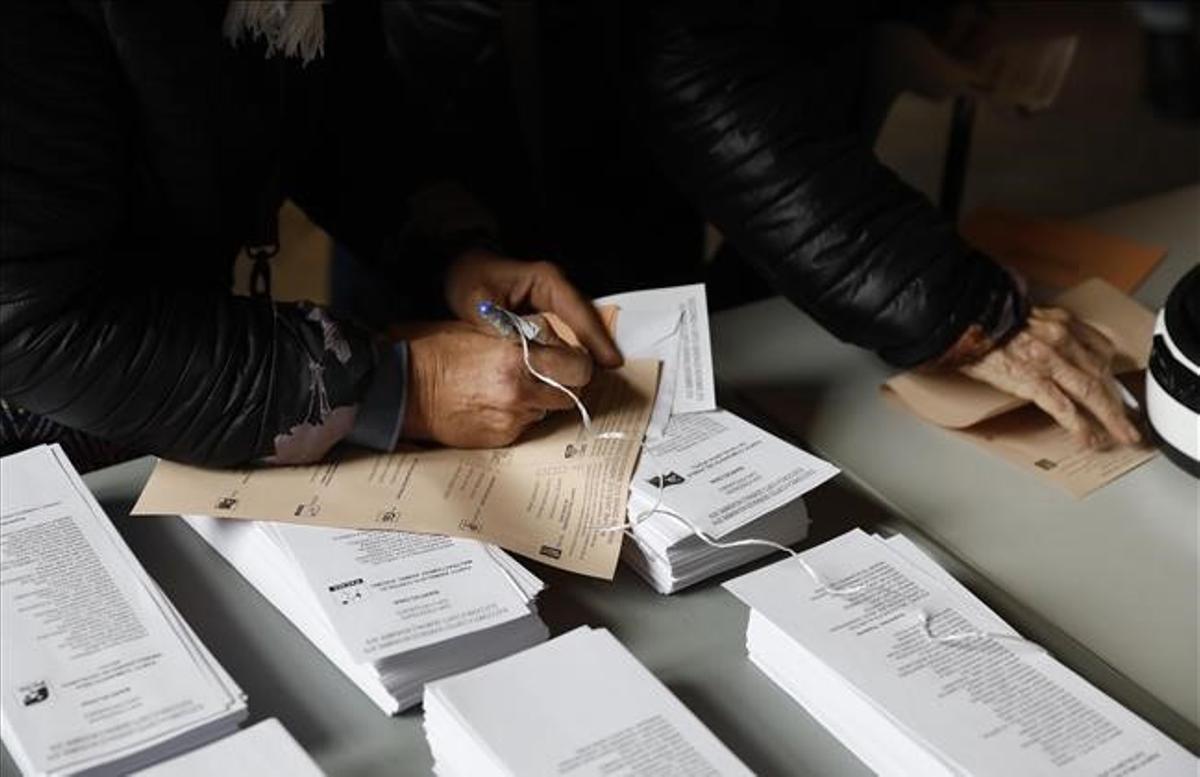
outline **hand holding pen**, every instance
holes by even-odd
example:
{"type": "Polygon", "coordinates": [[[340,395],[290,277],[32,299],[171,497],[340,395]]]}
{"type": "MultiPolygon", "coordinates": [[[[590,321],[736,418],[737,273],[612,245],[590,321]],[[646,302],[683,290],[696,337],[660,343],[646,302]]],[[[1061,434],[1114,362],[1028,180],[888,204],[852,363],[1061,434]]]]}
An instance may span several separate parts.
{"type": "MultiPolygon", "coordinates": [[[[488,302],[496,307],[516,312],[553,313],[570,328],[598,366],[609,368],[620,366],[622,357],[591,301],[576,289],[557,266],[547,262],[528,262],[509,259],[485,250],[475,250],[464,253],[452,265],[446,275],[446,294],[448,305],[462,321],[484,323],[492,331],[495,326],[480,318],[479,303],[488,302]]],[[[542,326],[543,335],[554,340],[553,332],[542,326]]]]}
{"type": "Polygon", "coordinates": [[[531,317],[521,317],[490,300],[483,300],[477,304],[476,311],[480,319],[494,329],[501,337],[517,341],[522,338],[532,343],[543,345],[560,345],[550,327],[543,318],[539,320],[531,317]]]}
{"type": "Polygon", "coordinates": [[[485,252],[465,257],[453,266],[447,278],[447,299],[462,321],[406,327],[397,333],[409,343],[408,387],[402,435],[406,438],[431,440],[455,447],[500,447],[512,443],[530,426],[555,410],[577,409],[571,396],[539,379],[527,368],[522,341],[515,328],[521,327],[529,341],[528,359],[535,372],[576,393],[590,382],[596,360],[601,366],[617,366],[622,359],[590,302],[580,295],[551,264],[516,262],[485,252]],[[569,325],[588,350],[570,347],[559,339],[540,316],[520,317],[509,313],[516,308],[555,313],[569,325]]]}

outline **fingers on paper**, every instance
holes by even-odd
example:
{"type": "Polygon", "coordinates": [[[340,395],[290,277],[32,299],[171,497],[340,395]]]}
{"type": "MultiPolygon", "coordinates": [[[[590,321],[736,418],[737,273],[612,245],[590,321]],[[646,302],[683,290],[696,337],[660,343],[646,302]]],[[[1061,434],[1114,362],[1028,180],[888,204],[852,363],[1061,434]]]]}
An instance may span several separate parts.
{"type": "Polygon", "coordinates": [[[538,309],[555,313],[570,327],[582,344],[602,367],[618,367],[624,360],[593,304],[574,287],[557,266],[551,263],[538,263],[532,302],[538,309]]]}
{"type": "Polygon", "coordinates": [[[1034,403],[1078,439],[1092,447],[1104,447],[1114,440],[1127,445],[1139,441],[1138,432],[1126,416],[1105,357],[1076,337],[1070,318],[1051,315],[1031,317],[1026,329],[1015,337],[1002,350],[993,352],[965,370],[967,374],[1034,403]]]}
{"type": "Polygon", "coordinates": [[[1140,441],[1140,435],[1127,416],[1111,368],[1113,349],[1108,339],[1088,325],[1065,316],[1055,319],[1030,320],[1029,330],[1033,338],[1030,348],[1031,357],[1043,367],[1058,386],[1100,423],[1113,440],[1123,444],[1132,444],[1140,441]]]}
{"type": "MultiPolygon", "coordinates": [[[[490,389],[490,406],[511,415],[524,426],[542,419],[548,411],[574,409],[575,400],[563,390],[542,382],[525,367],[521,346],[508,344],[508,363],[490,389]]],[[[567,346],[550,346],[529,344],[529,362],[537,372],[576,393],[591,380],[593,365],[591,358],[586,352],[567,346]]]]}
{"type": "Polygon", "coordinates": [[[1061,426],[1090,447],[1104,447],[1108,442],[1092,422],[1081,413],[1076,405],[1053,380],[1041,379],[1029,385],[1030,391],[1028,398],[1049,415],[1061,426]]]}
{"type": "MultiPolygon", "coordinates": [[[[586,353],[569,347],[555,347],[536,345],[531,345],[529,354],[530,362],[538,372],[568,387],[578,388],[587,385],[591,380],[593,368],[592,358],[586,353]]],[[[533,376],[529,376],[530,380],[536,380],[533,376]]]]}
{"type": "Polygon", "coordinates": [[[1097,329],[1082,321],[1072,320],[1070,324],[1071,329],[1076,338],[1105,362],[1106,366],[1110,368],[1116,354],[1116,347],[1112,341],[1097,329]]]}

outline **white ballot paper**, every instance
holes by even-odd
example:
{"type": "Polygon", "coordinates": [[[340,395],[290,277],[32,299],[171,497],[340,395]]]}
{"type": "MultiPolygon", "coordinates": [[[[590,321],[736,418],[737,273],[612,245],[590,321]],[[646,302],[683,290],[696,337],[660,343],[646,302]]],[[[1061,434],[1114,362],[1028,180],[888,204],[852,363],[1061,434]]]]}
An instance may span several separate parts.
{"type": "Polygon", "coordinates": [[[291,524],[265,523],[261,528],[273,534],[282,548],[291,555],[316,597],[322,611],[352,656],[362,663],[404,651],[414,650],[530,615],[529,599],[484,543],[447,537],[400,532],[343,531],[291,524]]]}
{"type": "Polygon", "coordinates": [[[387,715],[418,704],[425,683],[508,655],[547,639],[548,633],[532,603],[544,584],[499,548],[471,540],[389,531],[360,531],[247,521],[225,521],[205,516],[186,516],[186,523],[225,559],[387,715]]]}
{"type": "Polygon", "coordinates": [[[622,559],[659,592],[669,594],[775,551],[771,544],[792,545],[806,537],[809,521],[802,496],[837,473],[838,469],[725,410],[674,416],[662,438],[648,442],[632,484],[628,508],[631,541],[622,546],[622,559]],[[692,527],[725,543],[757,540],[718,548],[696,535],[692,527]]]}
{"type": "Polygon", "coordinates": [[[24,774],[117,774],[155,762],[234,730],[246,711],[243,693],[204,647],[144,571],[58,446],[40,446],[0,459],[0,677],[0,734],[24,774]]]}
{"type": "Polygon", "coordinates": [[[621,293],[596,300],[597,305],[619,307],[614,338],[626,358],[651,358],[664,362],[659,394],[671,398],[669,412],[664,416],[656,406],[650,427],[657,433],[670,415],[717,409],[707,303],[704,283],[681,286],[621,293]]]}
{"type": "Polygon", "coordinates": [[[642,312],[641,317],[646,320],[647,328],[634,330],[640,333],[654,331],[648,327],[674,322],[668,327],[661,327],[671,332],[648,345],[638,346],[627,342],[638,338],[617,336],[616,340],[621,352],[629,358],[652,359],[661,363],[659,382],[646,431],[646,438],[652,440],[662,437],[671,418],[678,376],[680,369],[679,358],[681,346],[680,327],[682,318],[670,309],[664,311],[666,315],[658,314],[657,321],[642,312]]]}
{"type": "Polygon", "coordinates": [[[207,746],[136,773],[136,777],[324,777],[324,773],[277,719],[269,718],[207,746]]]}
{"type": "Polygon", "coordinates": [[[789,558],[724,584],[752,609],[747,639],[751,660],[878,773],[885,775],[958,775],[1110,777],[1193,776],[1200,765],[1190,753],[1108,697],[1052,657],[1020,639],[1012,629],[909,542],[879,539],[856,529],[801,555],[838,595],[816,584],[797,559],[789,558]],[[938,641],[925,632],[924,616],[934,637],[958,635],[953,641],[938,641]]]}
{"type": "Polygon", "coordinates": [[[672,417],[663,439],[646,443],[632,482],[631,510],[658,499],[660,479],[662,483],[662,506],[680,515],[698,529],[718,539],[791,502],[839,473],[837,467],[784,441],[725,410],[672,417]]]}
{"type": "Polygon", "coordinates": [[[712,777],[752,773],[674,696],[606,630],[581,627],[542,645],[484,667],[427,685],[425,696],[425,727],[438,777],[481,777],[485,775],[518,775],[528,777],[712,777]]]}

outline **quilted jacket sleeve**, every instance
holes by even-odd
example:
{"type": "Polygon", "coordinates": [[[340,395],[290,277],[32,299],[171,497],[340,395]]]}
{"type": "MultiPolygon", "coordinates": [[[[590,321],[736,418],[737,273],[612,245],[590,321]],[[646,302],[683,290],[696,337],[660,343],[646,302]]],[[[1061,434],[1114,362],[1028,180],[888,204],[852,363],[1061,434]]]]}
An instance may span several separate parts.
{"type": "Polygon", "coordinates": [[[346,434],[353,424],[355,406],[389,353],[366,333],[337,322],[318,309],[232,296],[222,281],[222,259],[196,263],[195,247],[156,251],[129,245],[123,237],[147,214],[130,211],[130,191],[139,169],[132,155],[131,109],[114,85],[120,74],[103,39],[63,13],[51,34],[34,25],[35,17],[10,14],[4,22],[0,145],[0,395],[19,406],[74,428],[177,460],[226,466],[280,453],[279,443],[306,437],[294,433],[324,429],[326,441],[346,434]]]}
{"type": "Polygon", "coordinates": [[[951,222],[874,157],[871,140],[856,127],[857,65],[865,60],[851,37],[832,58],[812,53],[814,34],[742,13],[729,3],[702,2],[687,6],[666,6],[640,20],[640,39],[630,76],[641,122],[666,169],[710,221],[783,293],[839,338],[875,351],[888,362],[907,367],[939,358],[972,326],[995,339],[1021,323],[1023,303],[1011,277],[997,264],[962,242],[951,222]]]}

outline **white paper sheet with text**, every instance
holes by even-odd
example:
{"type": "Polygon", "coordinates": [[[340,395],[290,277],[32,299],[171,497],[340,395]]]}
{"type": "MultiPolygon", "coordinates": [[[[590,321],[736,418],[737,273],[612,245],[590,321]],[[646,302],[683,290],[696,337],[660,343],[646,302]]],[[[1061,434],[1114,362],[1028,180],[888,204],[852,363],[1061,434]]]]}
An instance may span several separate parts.
{"type": "Polygon", "coordinates": [[[442,536],[397,532],[349,531],[280,523],[267,525],[283,548],[290,552],[340,639],[356,661],[366,662],[440,642],[528,615],[530,611],[524,595],[490,556],[484,543],[442,536]]]}
{"type": "MultiPolygon", "coordinates": [[[[502,764],[506,773],[528,777],[638,777],[653,775],[702,775],[708,777],[752,774],[713,734],[606,630],[582,627],[546,643],[486,667],[430,684],[426,690],[426,725],[433,750],[455,756],[460,748],[445,736],[450,715],[502,764]]],[[[487,773],[477,768],[471,774],[487,773]]]]}
{"type": "Polygon", "coordinates": [[[682,286],[622,293],[596,300],[597,305],[615,305],[621,310],[616,320],[616,340],[626,356],[655,358],[651,352],[664,338],[676,331],[679,338],[678,355],[678,368],[675,372],[672,412],[676,414],[716,410],[715,386],[706,294],[704,284],[682,286]]]}
{"type": "Polygon", "coordinates": [[[212,744],[136,773],[133,777],[266,777],[273,774],[282,777],[324,777],[324,773],[276,718],[270,718],[222,739],[212,744]]]}
{"type": "Polygon", "coordinates": [[[727,589],[838,673],[856,690],[957,770],[973,775],[1136,777],[1196,774],[1197,762],[1189,753],[1048,655],[1005,641],[934,642],[927,638],[916,613],[926,612],[935,635],[973,630],[1016,636],[1010,627],[982,605],[953,592],[879,540],[856,530],[803,553],[803,558],[834,587],[862,589],[839,597],[820,589],[796,559],[787,559],[724,584],[727,589]]]}
{"type": "Polygon", "coordinates": [[[641,501],[657,499],[659,478],[663,478],[663,506],[684,517],[696,527],[717,539],[796,499],[837,474],[838,468],[780,439],[727,411],[673,416],[662,440],[647,442],[631,487],[641,501]]]}
{"type": "Polygon", "coordinates": [[[646,437],[651,440],[657,439],[666,433],[667,423],[671,421],[671,409],[674,402],[674,391],[678,382],[680,345],[682,341],[683,315],[677,308],[669,307],[655,309],[634,307],[618,313],[616,338],[618,347],[626,359],[650,359],[660,362],[662,366],[659,370],[659,391],[654,396],[654,405],[650,413],[650,420],[646,427],[646,437]]]}
{"type": "Polygon", "coordinates": [[[0,605],[3,614],[0,645],[4,739],[19,740],[31,767],[41,772],[76,771],[130,758],[197,729],[243,714],[243,696],[159,593],[57,447],[41,446],[4,458],[0,465],[0,605]]]}

